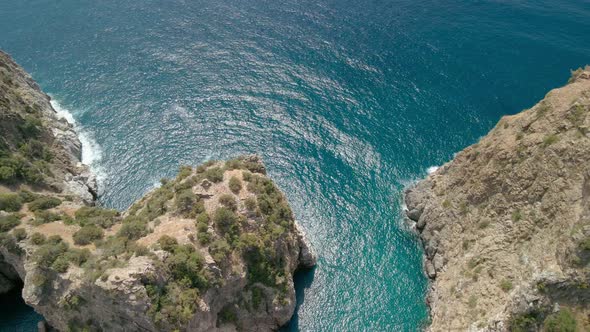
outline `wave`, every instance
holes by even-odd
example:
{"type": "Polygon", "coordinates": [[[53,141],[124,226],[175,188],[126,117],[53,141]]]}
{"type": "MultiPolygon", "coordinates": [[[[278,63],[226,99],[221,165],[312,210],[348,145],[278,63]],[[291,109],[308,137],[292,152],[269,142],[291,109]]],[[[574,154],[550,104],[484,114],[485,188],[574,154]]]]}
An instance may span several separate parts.
{"type": "Polygon", "coordinates": [[[427,170],[426,169],[428,175],[429,175],[435,172],[439,169],[440,166],[430,166],[432,167],[428,167],[427,170]]]}
{"type": "Polygon", "coordinates": [[[82,163],[88,165],[96,177],[100,190],[106,178],[106,173],[101,165],[102,155],[102,148],[96,141],[92,132],[85,128],[76,121],[72,112],[65,108],[56,100],[52,96],[50,102],[58,117],[64,119],[73,126],[77,134],[81,144],[81,159],[82,163]]]}

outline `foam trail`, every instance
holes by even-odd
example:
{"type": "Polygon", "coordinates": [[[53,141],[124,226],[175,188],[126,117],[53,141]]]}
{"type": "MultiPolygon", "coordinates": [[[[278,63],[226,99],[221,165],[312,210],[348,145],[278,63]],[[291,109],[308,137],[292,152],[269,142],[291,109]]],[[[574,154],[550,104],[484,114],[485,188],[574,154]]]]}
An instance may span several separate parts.
{"type": "Polygon", "coordinates": [[[82,146],[82,162],[90,167],[92,171],[95,175],[99,185],[99,188],[102,188],[101,183],[103,183],[106,177],[106,174],[100,164],[102,157],[102,149],[96,141],[91,133],[80,125],[75,119],[71,112],[60,105],[60,103],[52,97],[51,104],[56,112],[58,117],[64,119],[71,124],[72,124],[77,134],[82,146]]]}

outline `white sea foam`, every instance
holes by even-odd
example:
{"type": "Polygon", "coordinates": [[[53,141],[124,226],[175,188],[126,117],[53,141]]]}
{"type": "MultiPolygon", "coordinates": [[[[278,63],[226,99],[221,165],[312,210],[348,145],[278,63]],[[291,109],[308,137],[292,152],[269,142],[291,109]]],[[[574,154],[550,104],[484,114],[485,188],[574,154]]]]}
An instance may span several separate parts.
{"type": "Polygon", "coordinates": [[[427,174],[429,174],[429,175],[435,172],[439,169],[439,166],[430,166],[432,167],[428,167],[427,170],[427,174]]]}
{"type": "Polygon", "coordinates": [[[74,128],[82,145],[82,163],[88,165],[94,173],[99,184],[99,188],[101,188],[100,184],[105,180],[106,174],[100,163],[102,159],[102,150],[100,146],[94,138],[93,134],[78,123],[71,112],[67,109],[61,106],[59,102],[52,97],[51,104],[59,117],[64,119],[74,126],[74,128]]]}

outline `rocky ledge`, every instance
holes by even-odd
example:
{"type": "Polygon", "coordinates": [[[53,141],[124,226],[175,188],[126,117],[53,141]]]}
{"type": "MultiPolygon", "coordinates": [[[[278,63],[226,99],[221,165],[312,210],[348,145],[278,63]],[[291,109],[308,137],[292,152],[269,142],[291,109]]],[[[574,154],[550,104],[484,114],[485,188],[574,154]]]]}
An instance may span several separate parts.
{"type": "Polygon", "coordinates": [[[295,311],[295,296],[293,274],[297,268],[311,268],[315,263],[314,253],[294,220],[293,214],[283,194],[266,175],[266,169],[258,156],[245,156],[227,161],[211,161],[197,167],[181,166],[176,179],[162,179],[161,185],[122,213],[96,206],[96,186],[93,176],[80,160],[81,145],[72,126],[58,116],[46,96],[33,81],[8,55],[0,52],[0,215],[0,294],[23,282],[23,298],[55,328],[64,331],[272,331],[287,323],[295,311]]]}
{"type": "Polygon", "coordinates": [[[589,283],[590,235],[590,68],[576,70],[567,85],[549,92],[540,103],[516,115],[503,117],[492,131],[477,143],[458,153],[454,159],[406,191],[407,216],[415,223],[425,249],[425,270],[431,281],[431,288],[427,298],[431,315],[430,331],[590,331],[588,320],[590,293],[589,283]]]}

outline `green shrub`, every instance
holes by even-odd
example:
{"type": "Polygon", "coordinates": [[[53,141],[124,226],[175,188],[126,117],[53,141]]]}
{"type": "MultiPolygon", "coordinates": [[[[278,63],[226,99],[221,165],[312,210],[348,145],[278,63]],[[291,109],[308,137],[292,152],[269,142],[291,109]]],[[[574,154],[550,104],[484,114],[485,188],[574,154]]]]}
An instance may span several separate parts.
{"type": "Polygon", "coordinates": [[[104,237],[104,231],[97,226],[93,225],[86,225],[76,232],[73,236],[74,243],[78,245],[87,245],[91,243],[104,237]]]}
{"type": "Polygon", "coordinates": [[[558,140],[559,139],[557,135],[553,134],[551,134],[547,136],[543,139],[543,147],[547,147],[552,144],[556,143],[558,140]]]}
{"type": "Polygon", "coordinates": [[[51,161],[51,154],[44,144],[36,140],[31,140],[23,144],[20,148],[20,152],[26,157],[31,160],[42,159],[40,160],[51,161]]]}
{"type": "Polygon", "coordinates": [[[522,218],[522,214],[520,210],[518,209],[514,211],[513,210],[511,217],[511,218],[513,222],[517,222],[521,220],[522,218]]]}
{"type": "Polygon", "coordinates": [[[231,252],[231,248],[227,242],[223,239],[218,239],[213,242],[210,246],[209,251],[211,255],[217,263],[221,263],[226,261],[228,256],[231,252]]]}
{"type": "Polygon", "coordinates": [[[248,171],[243,171],[242,173],[242,177],[244,181],[250,182],[252,179],[252,173],[248,171]]]}
{"type": "Polygon", "coordinates": [[[536,331],[540,330],[539,327],[539,322],[541,319],[541,314],[536,311],[515,315],[511,317],[508,323],[509,331],[514,332],[523,332],[536,331]]]}
{"type": "Polygon", "coordinates": [[[232,231],[236,227],[237,217],[233,211],[225,207],[219,207],[215,212],[213,219],[216,226],[220,231],[224,233],[228,233],[232,231]]]}
{"type": "Polygon", "coordinates": [[[547,332],[576,332],[577,322],[574,315],[570,309],[566,308],[561,308],[559,312],[551,314],[545,319],[544,324],[544,330],[547,332]]]}
{"type": "Polygon", "coordinates": [[[207,245],[207,244],[211,243],[212,238],[210,233],[206,232],[200,232],[197,234],[197,238],[200,244],[201,243],[203,245],[207,245]]]}
{"type": "Polygon", "coordinates": [[[3,210],[9,212],[16,212],[20,210],[23,204],[23,200],[18,194],[14,193],[3,193],[5,194],[0,194],[0,210],[3,210]]]}
{"type": "Polygon", "coordinates": [[[75,212],[75,216],[76,220],[81,226],[90,225],[95,225],[106,229],[114,225],[118,220],[119,213],[115,210],[110,209],[106,209],[98,207],[94,207],[84,206],[79,209],[75,212]]]}
{"type": "Polygon", "coordinates": [[[205,212],[201,212],[201,213],[197,215],[196,220],[197,227],[199,224],[203,224],[208,225],[209,221],[209,215],[205,212]]]}
{"type": "Polygon", "coordinates": [[[35,116],[29,115],[25,115],[22,123],[17,126],[17,127],[25,139],[38,137],[41,132],[42,124],[41,120],[35,116]]]}
{"type": "Polygon", "coordinates": [[[164,235],[159,238],[158,243],[159,244],[161,249],[165,251],[172,252],[174,249],[178,244],[176,238],[171,237],[167,235],[164,235]]]}
{"type": "Polygon", "coordinates": [[[509,292],[513,287],[512,281],[507,279],[505,279],[500,282],[500,288],[505,292],[509,292]]]}
{"type": "Polygon", "coordinates": [[[33,259],[40,267],[45,268],[51,268],[53,264],[60,256],[64,254],[68,251],[68,247],[66,243],[62,242],[54,243],[48,241],[42,245],[35,251],[33,255],[33,259]]]}
{"type": "Polygon", "coordinates": [[[33,233],[30,238],[31,243],[35,245],[41,245],[45,243],[46,239],[45,235],[44,235],[40,233],[36,232],[37,233],[33,233]]]}
{"type": "Polygon", "coordinates": [[[0,216],[0,232],[7,232],[9,231],[20,224],[20,216],[13,214],[4,216],[0,216]]]}
{"type": "Polygon", "coordinates": [[[14,229],[12,233],[13,235],[17,241],[21,241],[27,238],[27,233],[25,229],[21,228],[16,228],[18,229],[14,229]]]}
{"type": "Polygon", "coordinates": [[[91,254],[90,250],[86,248],[81,249],[75,248],[70,248],[65,255],[68,261],[78,266],[80,266],[84,263],[90,258],[91,254]]]}
{"type": "Polygon", "coordinates": [[[168,257],[165,262],[174,280],[178,281],[187,280],[190,282],[191,287],[202,290],[207,288],[209,283],[208,278],[209,278],[204,268],[205,266],[205,261],[201,254],[191,245],[176,245],[173,250],[173,254],[168,257]]]}
{"type": "Polygon", "coordinates": [[[228,185],[230,189],[233,193],[238,194],[242,188],[242,186],[241,182],[236,176],[232,176],[229,181],[228,185]]]}
{"type": "Polygon", "coordinates": [[[177,212],[185,216],[189,214],[193,209],[197,201],[197,197],[192,191],[192,189],[186,189],[176,195],[175,205],[177,212]]]}
{"type": "Polygon", "coordinates": [[[237,159],[233,159],[226,161],[225,165],[225,169],[230,170],[239,169],[243,167],[242,162],[241,160],[236,158],[237,159]]]}
{"type": "Polygon", "coordinates": [[[66,273],[69,267],[69,262],[67,258],[63,255],[60,255],[51,265],[51,269],[59,273],[66,273]]]}
{"type": "Polygon", "coordinates": [[[0,246],[2,246],[11,253],[19,256],[23,254],[24,252],[16,242],[14,238],[14,237],[9,234],[5,233],[0,233],[0,246]]]}
{"type": "Polygon", "coordinates": [[[33,214],[35,214],[35,219],[33,223],[35,225],[39,225],[52,222],[54,221],[61,220],[62,216],[56,213],[48,211],[42,210],[41,211],[37,211],[33,214]]]}
{"type": "Polygon", "coordinates": [[[237,210],[237,205],[236,200],[232,195],[228,194],[224,194],[219,197],[219,203],[234,212],[237,210]]]}
{"type": "Polygon", "coordinates": [[[259,287],[253,286],[251,292],[252,290],[252,302],[254,309],[258,309],[258,308],[264,297],[264,291],[259,287]]]}
{"type": "Polygon", "coordinates": [[[237,315],[235,311],[231,307],[225,306],[218,314],[218,320],[219,324],[232,323],[238,322],[237,321],[237,315]]]}
{"type": "Polygon", "coordinates": [[[58,235],[53,235],[48,237],[46,242],[52,244],[58,244],[63,242],[63,239],[58,235]]]}
{"type": "Polygon", "coordinates": [[[178,174],[176,180],[179,181],[191,175],[192,173],[192,169],[190,166],[182,165],[184,166],[180,166],[178,174]]]}
{"type": "Polygon", "coordinates": [[[14,182],[17,175],[16,171],[13,167],[9,166],[0,166],[0,182],[6,183],[10,183],[14,182]]]}
{"type": "Polygon", "coordinates": [[[39,197],[27,205],[29,206],[29,210],[34,211],[45,210],[59,206],[62,202],[59,198],[48,196],[43,196],[39,197]]]}
{"type": "Polygon", "coordinates": [[[243,167],[250,171],[250,172],[255,173],[265,174],[266,172],[264,167],[262,164],[255,162],[243,162],[243,167]]]}
{"type": "Polygon", "coordinates": [[[251,197],[249,197],[244,200],[245,205],[246,209],[249,211],[255,211],[257,207],[257,203],[255,198],[251,197]]]}
{"type": "Polygon", "coordinates": [[[148,231],[147,222],[141,218],[133,217],[127,217],[124,221],[122,226],[116,236],[125,237],[131,240],[136,240],[147,235],[148,231]]]}
{"type": "Polygon", "coordinates": [[[18,193],[21,198],[23,201],[24,202],[28,203],[33,201],[39,197],[40,196],[27,190],[20,190],[18,193]]]}
{"type": "Polygon", "coordinates": [[[224,173],[222,169],[218,167],[208,168],[204,173],[205,177],[210,181],[214,183],[217,183],[223,181],[223,175],[224,173]]]}

